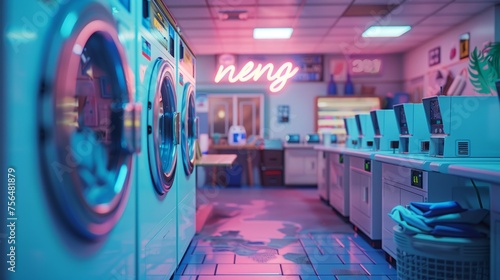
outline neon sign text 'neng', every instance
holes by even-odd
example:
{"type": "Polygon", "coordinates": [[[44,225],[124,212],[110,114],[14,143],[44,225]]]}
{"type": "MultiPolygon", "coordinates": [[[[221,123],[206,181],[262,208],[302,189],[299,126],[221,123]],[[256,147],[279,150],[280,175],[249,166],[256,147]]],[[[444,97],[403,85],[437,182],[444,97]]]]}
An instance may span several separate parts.
{"type": "Polygon", "coordinates": [[[273,75],[274,66],[271,62],[264,66],[259,63],[254,69],[255,63],[250,61],[245,64],[237,75],[235,75],[236,69],[234,65],[230,65],[225,68],[225,65],[220,65],[217,73],[215,77],[215,82],[218,83],[227,75],[230,83],[241,82],[246,82],[250,80],[256,81],[260,79],[267,70],[267,78],[271,83],[269,87],[271,92],[278,92],[285,86],[286,82],[298,72],[299,68],[293,66],[292,62],[286,62],[278,68],[276,72],[273,75]]]}

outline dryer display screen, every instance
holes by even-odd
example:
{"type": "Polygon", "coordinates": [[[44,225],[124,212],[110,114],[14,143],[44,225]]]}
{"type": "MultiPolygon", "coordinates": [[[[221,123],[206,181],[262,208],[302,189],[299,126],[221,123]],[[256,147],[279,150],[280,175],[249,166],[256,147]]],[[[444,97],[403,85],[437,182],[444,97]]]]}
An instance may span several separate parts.
{"type": "Polygon", "coordinates": [[[405,111],[403,107],[401,105],[399,108],[399,113],[400,129],[400,133],[406,135],[409,133],[408,128],[408,126],[405,111]]]}

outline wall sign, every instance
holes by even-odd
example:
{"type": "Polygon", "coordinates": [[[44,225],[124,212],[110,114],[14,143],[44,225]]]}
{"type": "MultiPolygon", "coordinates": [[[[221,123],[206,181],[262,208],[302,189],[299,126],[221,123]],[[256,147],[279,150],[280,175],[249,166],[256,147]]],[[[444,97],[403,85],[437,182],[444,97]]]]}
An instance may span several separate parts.
{"type": "Polygon", "coordinates": [[[352,59],[350,62],[350,66],[351,68],[350,73],[352,73],[352,75],[359,75],[364,74],[375,75],[380,73],[381,72],[382,60],[378,58],[374,58],[376,59],[352,59]]]}
{"type": "Polygon", "coordinates": [[[290,58],[293,64],[299,67],[298,73],[293,77],[293,81],[306,81],[304,82],[313,81],[323,81],[323,57],[320,55],[292,55],[290,58]]]}
{"type": "Polygon", "coordinates": [[[353,58],[349,60],[343,59],[332,59],[330,62],[330,73],[333,74],[336,81],[344,82],[347,78],[347,73],[350,73],[351,76],[362,76],[379,75],[382,70],[382,59],[378,58],[370,58],[361,57],[357,58],[353,58]]]}
{"type": "Polygon", "coordinates": [[[253,61],[248,61],[236,74],[236,69],[235,65],[227,65],[229,66],[220,65],[216,74],[214,81],[218,84],[226,75],[229,83],[243,82],[247,82],[251,80],[256,81],[263,79],[267,79],[270,83],[269,90],[272,92],[278,92],[283,89],[289,79],[290,79],[299,71],[299,67],[295,66],[290,62],[286,62],[278,67],[271,63],[264,65],[260,63],[256,65],[253,61]],[[273,69],[277,68],[276,71],[273,69]]]}
{"type": "Polygon", "coordinates": [[[216,57],[216,74],[214,79],[215,83],[224,82],[234,83],[239,82],[263,82],[267,81],[271,82],[269,89],[272,92],[277,92],[283,89],[288,80],[299,81],[323,81],[323,55],[245,55],[221,54],[216,57]]]}

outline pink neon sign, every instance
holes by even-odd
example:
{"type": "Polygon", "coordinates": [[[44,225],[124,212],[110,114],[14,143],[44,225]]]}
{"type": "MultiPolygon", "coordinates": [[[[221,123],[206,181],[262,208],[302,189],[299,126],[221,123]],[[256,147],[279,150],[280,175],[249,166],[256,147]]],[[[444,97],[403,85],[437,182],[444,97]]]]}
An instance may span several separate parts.
{"type": "Polygon", "coordinates": [[[271,83],[268,89],[272,92],[278,92],[285,86],[286,82],[298,72],[299,68],[293,66],[292,62],[286,62],[281,65],[273,75],[274,66],[271,62],[264,66],[259,63],[256,67],[254,61],[248,61],[241,69],[239,73],[235,75],[236,69],[234,65],[230,65],[226,67],[224,65],[220,65],[214,80],[217,84],[227,75],[230,83],[242,82],[246,82],[251,80],[256,81],[260,79],[265,73],[267,71],[266,77],[271,83]]]}

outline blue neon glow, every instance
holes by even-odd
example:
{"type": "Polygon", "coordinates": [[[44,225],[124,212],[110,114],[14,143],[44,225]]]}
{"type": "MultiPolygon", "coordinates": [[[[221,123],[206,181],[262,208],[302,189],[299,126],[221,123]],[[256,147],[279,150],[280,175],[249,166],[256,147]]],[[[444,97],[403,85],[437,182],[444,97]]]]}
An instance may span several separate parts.
{"type": "Polygon", "coordinates": [[[121,192],[126,180],[128,173],[128,168],[126,164],[123,164],[121,167],[119,173],[118,171],[118,175],[116,183],[114,187],[114,189],[115,193],[119,193],[121,192]]]}
{"type": "Polygon", "coordinates": [[[69,13],[64,20],[60,30],[61,35],[65,38],[69,37],[72,33],[73,28],[76,22],[77,22],[78,16],[74,13],[69,13]]]}

